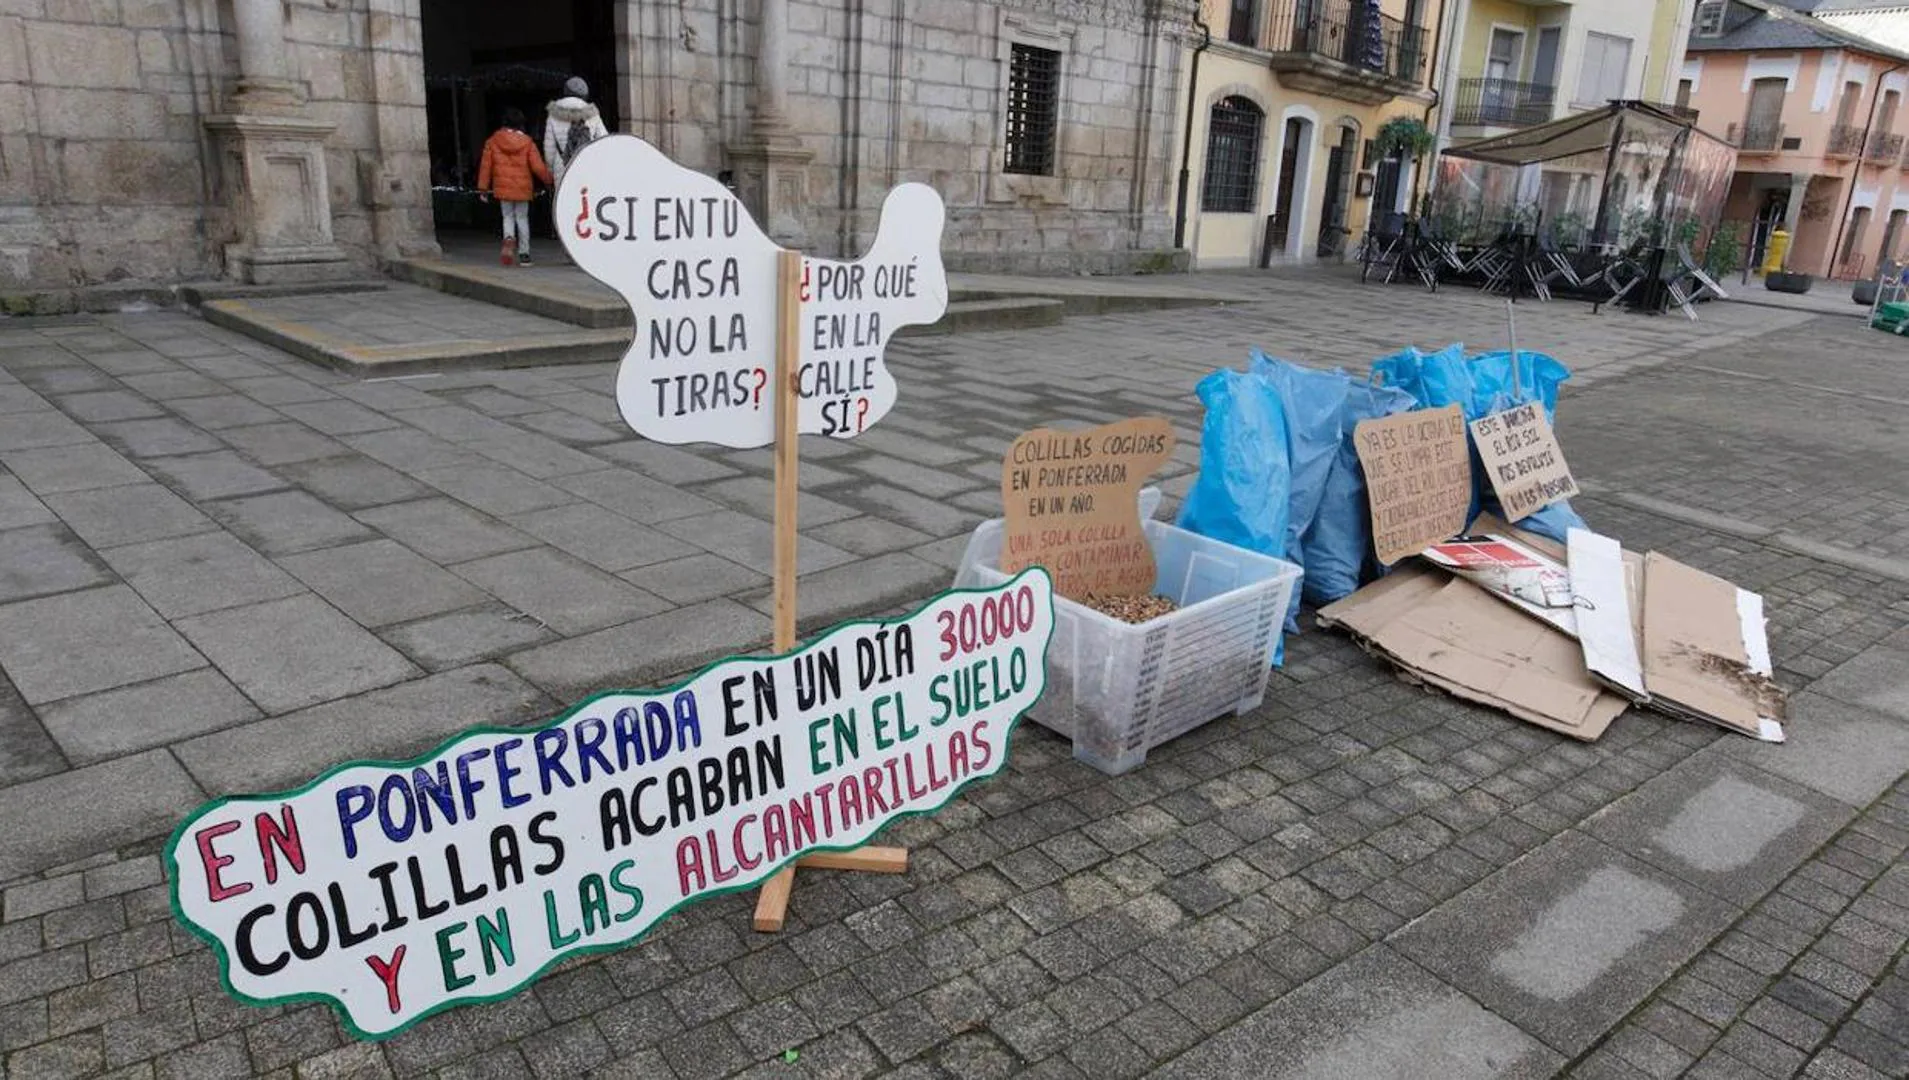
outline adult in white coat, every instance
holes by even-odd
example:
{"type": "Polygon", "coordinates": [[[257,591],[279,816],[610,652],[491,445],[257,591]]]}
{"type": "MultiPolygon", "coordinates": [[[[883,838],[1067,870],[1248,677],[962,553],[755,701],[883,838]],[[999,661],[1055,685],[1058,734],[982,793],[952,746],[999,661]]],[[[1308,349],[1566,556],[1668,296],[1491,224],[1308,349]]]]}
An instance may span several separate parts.
{"type": "Polygon", "coordinates": [[[543,144],[544,157],[554,176],[553,189],[560,184],[564,173],[576,154],[590,142],[608,133],[596,106],[588,101],[589,89],[584,78],[572,76],[564,85],[565,95],[548,104],[543,144]]]}

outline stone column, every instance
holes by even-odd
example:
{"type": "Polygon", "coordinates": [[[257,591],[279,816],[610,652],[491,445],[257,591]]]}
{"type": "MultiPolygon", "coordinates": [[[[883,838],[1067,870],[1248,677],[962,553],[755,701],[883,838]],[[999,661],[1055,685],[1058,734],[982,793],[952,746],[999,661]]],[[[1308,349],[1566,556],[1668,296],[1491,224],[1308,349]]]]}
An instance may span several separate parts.
{"type": "Polygon", "coordinates": [[[808,231],[801,213],[807,202],[807,167],[812,155],[795,135],[787,116],[788,0],[759,0],[758,37],[753,73],[754,95],[750,133],[728,147],[738,193],[771,238],[783,246],[802,247],[808,231]]]}
{"type": "Polygon", "coordinates": [[[295,83],[291,80],[281,0],[232,0],[235,34],[238,45],[240,72],[233,103],[234,112],[265,112],[295,109],[299,103],[295,83]]]}
{"type": "Polygon", "coordinates": [[[788,0],[760,0],[760,17],[758,47],[754,65],[755,97],[753,129],[758,136],[788,133],[788,125],[786,117],[787,99],[786,75],[788,26],[788,0]]]}
{"type": "Polygon", "coordinates": [[[227,276],[249,283],[266,284],[334,279],[352,273],[345,253],[333,242],[324,142],[335,126],[307,115],[297,82],[292,79],[282,0],[233,0],[233,31],[239,45],[240,69],[229,98],[229,112],[205,118],[206,127],[217,136],[219,162],[239,235],[225,250],[227,276]]]}

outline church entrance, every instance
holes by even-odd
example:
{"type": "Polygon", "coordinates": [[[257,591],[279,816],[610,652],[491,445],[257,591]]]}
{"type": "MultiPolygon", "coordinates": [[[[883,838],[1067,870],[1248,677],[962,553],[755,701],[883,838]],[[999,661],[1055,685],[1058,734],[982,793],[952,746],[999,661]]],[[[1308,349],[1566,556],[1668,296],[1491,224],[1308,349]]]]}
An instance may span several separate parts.
{"type": "MultiPolygon", "coordinates": [[[[609,131],[617,131],[616,0],[565,0],[532,6],[509,0],[423,0],[422,15],[433,208],[438,238],[449,253],[473,247],[488,237],[493,246],[501,225],[498,205],[479,201],[476,185],[482,147],[501,122],[506,108],[518,108],[526,119],[525,131],[541,146],[547,103],[564,95],[564,82],[573,75],[583,77],[609,131]]],[[[552,237],[549,191],[541,191],[532,204],[531,218],[535,235],[552,237]]],[[[538,255],[558,256],[556,248],[546,246],[538,255]]]]}

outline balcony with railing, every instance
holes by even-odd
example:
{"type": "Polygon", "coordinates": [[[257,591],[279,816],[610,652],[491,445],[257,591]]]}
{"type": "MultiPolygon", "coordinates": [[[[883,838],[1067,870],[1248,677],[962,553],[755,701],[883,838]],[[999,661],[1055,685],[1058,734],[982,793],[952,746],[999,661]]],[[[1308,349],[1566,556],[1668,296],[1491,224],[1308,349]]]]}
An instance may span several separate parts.
{"type": "Polygon", "coordinates": [[[1361,0],[1274,0],[1262,46],[1272,54],[1269,64],[1284,86],[1363,104],[1379,104],[1423,86],[1429,59],[1426,28],[1371,11],[1361,0]]]}
{"type": "Polygon", "coordinates": [[[1525,127],[1546,122],[1551,119],[1557,90],[1552,86],[1494,78],[1461,78],[1458,82],[1457,92],[1453,107],[1453,124],[1463,126],[1525,127]]]}
{"type": "Polygon", "coordinates": [[[1784,127],[1779,123],[1756,123],[1746,124],[1733,122],[1727,127],[1726,140],[1743,153],[1773,153],[1779,150],[1782,144],[1784,127]]]}
{"type": "Polygon", "coordinates": [[[1898,160],[1901,156],[1904,143],[1904,135],[1885,132],[1875,132],[1870,135],[1865,146],[1864,157],[1868,162],[1883,163],[1898,160]]]}
{"type": "Polygon", "coordinates": [[[1850,124],[1837,124],[1831,128],[1826,154],[1832,157],[1857,157],[1862,150],[1864,141],[1862,129],[1850,124]]]}

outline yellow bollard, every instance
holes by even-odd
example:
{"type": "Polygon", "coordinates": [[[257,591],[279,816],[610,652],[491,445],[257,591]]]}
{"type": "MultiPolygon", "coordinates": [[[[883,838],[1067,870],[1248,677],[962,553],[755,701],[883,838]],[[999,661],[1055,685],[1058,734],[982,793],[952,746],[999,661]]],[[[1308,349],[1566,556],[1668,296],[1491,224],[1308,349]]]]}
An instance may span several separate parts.
{"type": "Polygon", "coordinates": [[[1766,255],[1760,272],[1765,275],[1780,271],[1784,264],[1791,238],[1787,231],[1779,228],[1771,231],[1766,248],[1766,255]]]}

